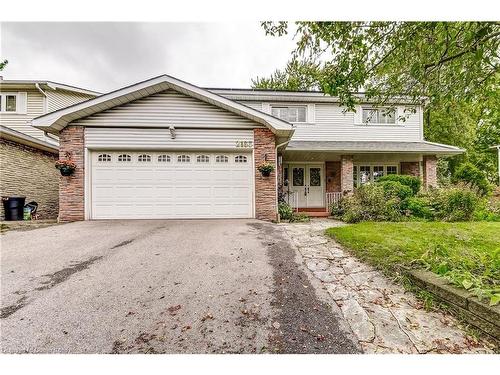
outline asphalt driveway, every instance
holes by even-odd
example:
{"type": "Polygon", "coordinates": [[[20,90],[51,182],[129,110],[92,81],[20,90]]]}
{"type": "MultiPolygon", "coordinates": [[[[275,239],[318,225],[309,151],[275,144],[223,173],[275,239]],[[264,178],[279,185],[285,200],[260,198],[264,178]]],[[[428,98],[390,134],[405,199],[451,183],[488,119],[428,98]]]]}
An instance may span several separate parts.
{"type": "Polygon", "coordinates": [[[350,336],[324,303],[318,299],[306,276],[294,261],[295,251],[278,226],[253,220],[195,220],[189,221],[133,220],[127,221],[89,221],[61,225],[24,232],[9,232],[1,237],[1,350],[5,353],[179,353],[358,352],[350,336]]]}

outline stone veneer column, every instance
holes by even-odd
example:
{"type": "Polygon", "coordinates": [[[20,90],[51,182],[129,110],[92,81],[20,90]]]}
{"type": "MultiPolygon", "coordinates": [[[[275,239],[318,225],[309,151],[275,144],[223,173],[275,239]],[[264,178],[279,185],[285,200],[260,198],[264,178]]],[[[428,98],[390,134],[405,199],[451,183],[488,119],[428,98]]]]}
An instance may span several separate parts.
{"type": "Polygon", "coordinates": [[[275,135],[268,129],[256,128],[254,132],[255,184],[255,208],[256,218],[269,221],[276,220],[277,216],[276,176],[277,170],[275,148],[275,135]],[[275,165],[275,171],[268,177],[263,177],[257,168],[261,164],[266,161],[275,165]]]}
{"type": "Polygon", "coordinates": [[[85,164],[84,155],[84,126],[68,126],[59,133],[59,144],[60,142],[59,155],[60,159],[66,159],[66,153],[69,153],[69,157],[76,165],[76,169],[72,176],[61,176],[59,184],[59,221],[66,222],[84,220],[84,168],[85,164]]]}
{"type": "Polygon", "coordinates": [[[341,155],[341,192],[344,194],[348,194],[352,193],[354,188],[353,179],[353,155],[341,155]]]}
{"type": "Polygon", "coordinates": [[[437,157],[433,155],[431,156],[423,156],[423,178],[424,188],[437,187],[437,157]]]}

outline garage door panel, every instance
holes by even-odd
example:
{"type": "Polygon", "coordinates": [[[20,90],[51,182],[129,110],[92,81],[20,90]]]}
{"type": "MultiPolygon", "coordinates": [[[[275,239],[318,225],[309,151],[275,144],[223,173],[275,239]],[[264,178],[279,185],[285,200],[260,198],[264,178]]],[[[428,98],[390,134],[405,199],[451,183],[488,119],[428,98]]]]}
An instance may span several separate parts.
{"type": "Polygon", "coordinates": [[[202,153],[209,158],[196,158],[201,154],[185,152],[168,153],[162,152],[104,152],[111,156],[111,160],[99,162],[97,152],[92,152],[91,189],[91,214],[93,219],[104,219],[121,218],[126,219],[145,218],[248,218],[253,216],[253,179],[251,155],[246,153],[247,163],[235,163],[235,154],[227,153],[228,163],[216,162],[216,156],[221,153],[202,153]],[[188,163],[178,162],[180,154],[190,157],[188,163]],[[150,161],[139,161],[140,154],[151,155],[150,161]],[[129,155],[128,160],[118,161],[118,155],[129,155]],[[168,161],[159,155],[169,155],[168,161]],[[203,160],[210,161],[204,164],[203,160]]]}

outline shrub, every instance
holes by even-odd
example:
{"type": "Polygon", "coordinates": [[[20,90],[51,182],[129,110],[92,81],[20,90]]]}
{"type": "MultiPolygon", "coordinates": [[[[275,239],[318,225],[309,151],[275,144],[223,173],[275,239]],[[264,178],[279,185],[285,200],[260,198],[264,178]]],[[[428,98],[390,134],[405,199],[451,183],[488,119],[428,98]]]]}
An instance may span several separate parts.
{"type": "Polygon", "coordinates": [[[429,200],[425,197],[409,197],[402,203],[403,209],[407,211],[409,215],[419,218],[430,220],[434,219],[434,212],[432,208],[429,200]]]}
{"type": "Polygon", "coordinates": [[[293,214],[293,210],[291,206],[287,203],[283,202],[280,202],[278,205],[278,209],[279,215],[281,220],[289,220],[292,218],[293,214]]]}
{"type": "Polygon", "coordinates": [[[378,182],[391,181],[398,182],[411,188],[413,195],[417,194],[419,191],[421,187],[421,180],[417,177],[406,175],[388,175],[382,177],[378,179],[378,182]]]}
{"type": "Polygon", "coordinates": [[[455,172],[451,180],[456,183],[461,181],[470,184],[478,189],[482,195],[488,194],[491,190],[491,186],[487,179],[485,174],[475,166],[469,162],[467,162],[460,165],[455,172]]]}
{"type": "Polygon", "coordinates": [[[385,196],[387,199],[396,198],[403,200],[410,197],[414,195],[412,189],[408,186],[401,183],[397,181],[383,181],[379,183],[381,185],[384,191],[385,196]]]}
{"type": "Polygon", "coordinates": [[[305,213],[301,212],[297,213],[293,213],[290,219],[288,220],[291,222],[308,222],[310,221],[310,217],[305,213]]]}
{"type": "Polygon", "coordinates": [[[481,200],[477,191],[464,184],[459,184],[455,186],[446,188],[433,190],[429,194],[431,200],[431,204],[435,210],[436,218],[446,221],[466,221],[471,220],[477,207],[481,200]]]}
{"type": "Polygon", "coordinates": [[[397,197],[387,198],[382,184],[366,184],[357,189],[352,196],[345,197],[340,204],[340,212],[342,212],[341,220],[351,223],[367,220],[380,221],[396,221],[402,218],[400,207],[401,200],[397,197]]]}

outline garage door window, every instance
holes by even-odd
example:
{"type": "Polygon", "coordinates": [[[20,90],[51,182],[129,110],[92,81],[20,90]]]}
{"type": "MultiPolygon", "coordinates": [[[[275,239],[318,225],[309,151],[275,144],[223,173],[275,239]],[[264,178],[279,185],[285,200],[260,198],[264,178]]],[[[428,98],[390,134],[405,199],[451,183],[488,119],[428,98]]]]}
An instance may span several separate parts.
{"type": "Polygon", "coordinates": [[[229,158],[227,156],[223,155],[217,155],[216,158],[216,163],[227,163],[229,162],[229,158]]]}
{"type": "Polygon", "coordinates": [[[235,157],[235,163],[246,163],[247,161],[247,157],[243,155],[239,155],[235,157]]]}
{"type": "Polygon", "coordinates": [[[182,163],[189,163],[190,161],[190,156],[188,155],[179,155],[177,159],[177,162],[182,163]]]}
{"type": "Polygon", "coordinates": [[[163,163],[167,163],[171,161],[171,159],[169,155],[159,155],[158,158],[158,162],[163,163]]]}
{"type": "Polygon", "coordinates": [[[101,162],[110,162],[111,160],[111,155],[107,154],[100,154],[98,157],[98,161],[101,162]]]}
{"type": "Polygon", "coordinates": [[[118,156],[118,162],[131,162],[131,156],[127,154],[122,154],[118,156]]]}
{"type": "Polygon", "coordinates": [[[197,158],[197,163],[209,163],[210,159],[208,155],[198,155],[197,158]]]}
{"type": "Polygon", "coordinates": [[[138,156],[138,162],[151,162],[151,156],[146,154],[143,154],[138,156]]]}

